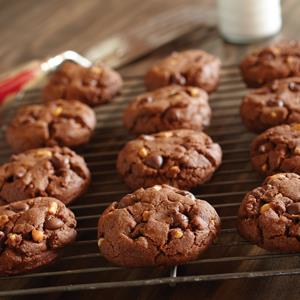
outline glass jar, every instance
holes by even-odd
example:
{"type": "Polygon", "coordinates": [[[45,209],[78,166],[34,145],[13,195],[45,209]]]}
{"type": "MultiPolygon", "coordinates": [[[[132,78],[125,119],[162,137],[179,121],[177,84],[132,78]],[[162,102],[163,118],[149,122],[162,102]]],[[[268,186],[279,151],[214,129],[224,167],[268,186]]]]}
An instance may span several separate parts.
{"type": "Polygon", "coordinates": [[[280,0],[217,0],[218,14],[218,20],[219,30],[224,39],[230,42],[237,43],[248,43],[272,36],[279,32],[282,26],[281,9],[281,5],[280,0]]]}

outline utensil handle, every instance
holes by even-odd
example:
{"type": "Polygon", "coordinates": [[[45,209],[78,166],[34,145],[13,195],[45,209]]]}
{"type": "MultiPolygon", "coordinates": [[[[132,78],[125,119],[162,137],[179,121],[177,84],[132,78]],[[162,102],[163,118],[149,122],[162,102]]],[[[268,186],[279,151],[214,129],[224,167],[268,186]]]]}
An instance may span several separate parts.
{"type": "Polygon", "coordinates": [[[21,70],[13,75],[8,76],[0,79],[0,104],[9,96],[18,92],[26,85],[40,74],[41,70],[39,66],[35,65],[31,66],[21,70]]]}

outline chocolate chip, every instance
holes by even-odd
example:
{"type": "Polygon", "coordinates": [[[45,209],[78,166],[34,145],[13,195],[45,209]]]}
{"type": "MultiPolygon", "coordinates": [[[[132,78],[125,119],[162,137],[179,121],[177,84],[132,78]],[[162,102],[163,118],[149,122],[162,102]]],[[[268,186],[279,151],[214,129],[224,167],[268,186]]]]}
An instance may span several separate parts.
{"type": "Polygon", "coordinates": [[[284,101],[280,99],[278,99],[277,103],[279,107],[283,107],[284,105],[284,101]]]}
{"type": "Polygon", "coordinates": [[[0,251],[1,251],[3,244],[4,246],[5,235],[3,231],[0,231],[0,251]]]}
{"type": "Polygon", "coordinates": [[[149,156],[144,160],[145,164],[155,169],[159,169],[162,166],[163,162],[163,157],[159,155],[151,155],[149,156]]]}
{"type": "Polygon", "coordinates": [[[274,107],[272,106],[283,107],[284,105],[284,101],[281,99],[270,99],[267,101],[267,105],[270,106],[271,106],[274,107]]]}
{"type": "Polygon", "coordinates": [[[294,92],[296,92],[300,91],[300,89],[299,85],[294,82],[290,82],[288,85],[289,89],[294,92]]]}
{"type": "Polygon", "coordinates": [[[186,196],[194,200],[195,198],[195,196],[191,193],[187,191],[183,190],[179,190],[181,191],[177,191],[177,193],[183,196],[186,196]]]}
{"type": "Polygon", "coordinates": [[[264,153],[271,150],[272,149],[272,145],[269,143],[265,143],[263,144],[258,147],[258,151],[261,153],[264,153]]]}
{"type": "Polygon", "coordinates": [[[178,91],[174,90],[172,91],[170,91],[169,94],[170,97],[180,95],[180,93],[178,91]]]}
{"type": "Polygon", "coordinates": [[[180,74],[178,73],[176,74],[172,74],[170,77],[170,83],[173,84],[185,85],[186,83],[186,78],[180,74]]]}
{"type": "Polygon", "coordinates": [[[69,162],[70,161],[68,157],[56,156],[54,156],[51,160],[52,163],[55,169],[68,168],[69,162]]]}
{"type": "Polygon", "coordinates": [[[96,87],[98,84],[98,80],[92,79],[88,81],[88,85],[92,87],[96,87]]]}
{"type": "Polygon", "coordinates": [[[15,182],[14,181],[14,176],[10,176],[6,178],[6,182],[9,183],[15,182]]]}
{"type": "Polygon", "coordinates": [[[153,136],[149,135],[141,135],[140,138],[147,141],[153,141],[155,138],[153,136]]]}
{"type": "Polygon", "coordinates": [[[287,213],[290,214],[296,215],[300,214],[300,202],[298,202],[290,204],[287,208],[287,213]]]}
{"type": "Polygon", "coordinates": [[[139,99],[139,103],[142,104],[147,103],[151,103],[153,100],[154,99],[150,96],[145,96],[147,97],[143,97],[139,99]]]}
{"type": "Polygon", "coordinates": [[[28,210],[29,209],[29,205],[26,203],[22,201],[20,202],[11,203],[10,205],[15,212],[19,212],[28,210]]]}
{"type": "Polygon", "coordinates": [[[64,224],[62,220],[58,218],[52,216],[48,218],[47,218],[45,222],[45,228],[51,230],[55,230],[61,228],[64,224]]]}
{"type": "Polygon", "coordinates": [[[272,48],[266,48],[264,49],[260,52],[259,57],[265,60],[269,60],[274,59],[277,54],[278,54],[277,50],[275,50],[272,48]]]}
{"type": "Polygon", "coordinates": [[[278,81],[275,81],[271,86],[271,90],[272,92],[276,92],[278,88],[278,84],[279,86],[278,81]]]}
{"type": "Polygon", "coordinates": [[[177,109],[174,109],[170,110],[170,111],[168,115],[168,119],[171,121],[175,121],[180,120],[181,116],[181,111],[177,109]]]}
{"type": "Polygon", "coordinates": [[[203,229],[207,227],[207,223],[199,216],[194,216],[191,221],[191,224],[192,228],[199,229],[203,229]]]}
{"type": "Polygon", "coordinates": [[[188,227],[189,220],[187,216],[183,214],[179,213],[177,213],[174,217],[174,225],[177,226],[178,226],[184,229],[188,227]]]}
{"type": "Polygon", "coordinates": [[[17,171],[15,173],[16,177],[20,178],[24,176],[26,174],[27,170],[25,168],[21,167],[15,170],[17,171]]]}
{"type": "Polygon", "coordinates": [[[266,152],[266,146],[264,145],[260,145],[258,149],[259,152],[262,153],[266,152]]]}

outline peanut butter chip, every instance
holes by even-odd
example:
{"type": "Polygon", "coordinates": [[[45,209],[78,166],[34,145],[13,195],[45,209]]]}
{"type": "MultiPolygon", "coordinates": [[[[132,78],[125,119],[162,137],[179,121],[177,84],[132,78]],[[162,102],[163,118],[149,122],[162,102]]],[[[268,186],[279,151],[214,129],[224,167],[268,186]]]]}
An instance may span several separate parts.
{"type": "Polygon", "coordinates": [[[104,240],[104,238],[99,238],[98,240],[98,244],[99,250],[104,240]]]}
{"type": "Polygon", "coordinates": [[[9,220],[8,216],[6,215],[1,215],[0,218],[0,227],[3,227],[9,220]]]}
{"type": "Polygon", "coordinates": [[[289,56],[287,58],[287,63],[291,65],[293,65],[294,62],[293,57],[289,56]]]}
{"type": "Polygon", "coordinates": [[[180,168],[177,166],[172,166],[169,170],[169,171],[172,177],[173,175],[173,177],[178,176],[176,175],[180,173],[180,168]]]}
{"type": "Polygon", "coordinates": [[[182,238],[183,234],[182,230],[178,229],[174,229],[173,231],[172,229],[171,235],[173,238],[178,239],[182,238]]]}
{"type": "Polygon", "coordinates": [[[40,149],[36,151],[36,154],[41,157],[52,157],[52,152],[46,149],[40,149]]]}
{"type": "Polygon", "coordinates": [[[48,213],[51,214],[56,214],[58,208],[58,204],[55,202],[51,202],[50,207],[49,205],[48,213]]]}
{"type": "Polygon", "coordinates": [[[100,67],[96,66],[92,67],[90,70],[94,73],[100,75],[102,73],[102,69],[100,67]]]}
{"type": "Polygon", "coordinates": [[[294,154],[296,155],[300,155],[300,147],[296,147],[294,150],[294,154]]]}
{"type": "Polygon", "coordinates": [[[189,92],[191,96],[195,97],[199,96],[199,90],[196,88],[188,88],[188,92],[189,92]]]}
{"type": "Polygon", "coordinates": [[[281,179],[285,178],[285,175],[281,174],[277,174],[270,176],[270,179],[274,179],[272,180],[277,179],[283,178],[281,179]]]}
{"type": "Polygon", "coordinates": [[[150,214],[150,212],[148,211],[144,211],[142,215],[143,222],[144,220],[145,222],[149,220],[150,214]]]}
{"type": "Polygon", "coordinates": [[[8,237],[9,240],[14,241],[16,239],[17,235],[13,233],[9,233],[7,237],[8,237]]]}
{"type": "Polygon", "coordinates": [[[138,153],[140,157],[145,158],[148,154],[148,153],[147,149],[143,147],[143,148],[140,149],[138,153]]]}
{"type": "Polygon", "coordinates": [[[34,204],[34,200],[32,199],[28,200],[27,203],[31,206],[35,205],[34,204]]]}
{"type": "Polygon", "coordinates": [[[270,112],[272,113],[270,114],[272,118],[276,118],[277,117],[277,113],[273,111],[274,112],[270,112]]]}
{"type": "Polygon", "coordinates": [[[272,51],[274,55],[279,55],[280,53],[280,49],[275,47],[274,48],[273,46],[272,51]]]}
{"type": "Polygon", "coordinates": [[[263,164],[261,167],[261,170],[264,172],[268,171],[267,170],[267,164],[263,164]]]}
{"type": "Polygon", "coordinates": [[[173,135],[173,133],[169,131],[165,131],[167,132],[163,132],[158,135],[165,138],[167,138],[174,136],[173,135]]]}
{"type": "Polygon", "coordinates": [[[297,123],[292,125],[292,129],[299,131],[300,131],[300,123],[297,123]]]}
{"type": "Polygon", "coordinates": [[[22,236],[14,233],[9,233],[7,236],[6,244],[10,247],[15,247],[19,244],[20,244],[22,240],[22,236]]]}
{"type": "Polygon", "coordinates": [[[265,212],[271,208],[271,206],[268,202],[267,204],[264,204],[260,209],[260,213],[264,213],[265,212]]]}
{"type": "Polygon", "coordinates": [[[61,114],[63,110],[62,107],[58,107],[56,108],[52,111],[52,115],[56,117],[57,117],[61,114]]]}
{"type": "Polygon", "coordinates": [[[40,241],[41,243],[44,237],[44,235],[42,231],[35,229],[33,229],[32,232],[32,237],[34,241],[39,243],[40,241]]]}

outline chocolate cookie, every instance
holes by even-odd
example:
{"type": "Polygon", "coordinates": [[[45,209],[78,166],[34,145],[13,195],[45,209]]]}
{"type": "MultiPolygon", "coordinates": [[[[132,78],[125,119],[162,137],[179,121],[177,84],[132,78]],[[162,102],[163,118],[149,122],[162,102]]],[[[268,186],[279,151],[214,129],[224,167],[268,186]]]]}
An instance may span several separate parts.
{"type": "Polygon", "coordinates": [[[85,163],[84,159],[68,148],[52,147],[54,148],[41,148],[27,151],[17,155],[13,155],[8,163],[0,166],[0,205],[35,197],[42,196],[48,196],[56,198],[67,204],[74,200],[84,193],[88,186],[90,181],[90,173],[85,163]]]}
{"type": "Polygon", "coordinates": [[[147,73],[145,77],[145,84],[148,90],[151,90],[172,84],[192,86],[196,86],[201,88],[208,92],[214,91],[218,85],[221,62],[218,58],[202,50],[189,50],[181,52],[175,52],[151,68],[147,73]]]}
{"type": "Polygon", "coordinates": [[[261,187],[256,188],[247,194],[243,200],[239,209],[238,224],[238,228],[241,235],[246,239],[257,244],[261,247],[270,250],[275,250],[285,252],[300,251],[300,176],[293,173],[280,173],[269,177],[265,180],[261,187]]]}
{"type": "Polygon", "coordinates": [[[108,260],[118,265],[129,267],[135,267],[182,264],[192,260],[198,259],[201,253],[205,251],[217,236],[220,226],[220,219],[213,207],[206,201],[197,199],[189,192],[176,189],[166,185],[160,186],[157,185],[146,189],[141,188],[133,193],[125,196],[118,202],[112,203],[104,212],[99,219],[98,228],[98,246],[103,256],[108,260]]]}
{"type": "Polygon", "coordinates": [[[262,133],[253,140],[251,147],[251,159],[253,167],[262,174],[269,175],[280,172],[294,172],[300,174],[300,124],[297,123],[289,125],[282,125],[271,128],[262,133]]]}
{"type": "Polygon", "coordinates": [[[14,152],[21,152],[30,149],[41,147],[58,145],[62,146],[75,147],[87,143],[90,139],[96,125],[96,119],[94,111],[86,105],[77,101],[56,100],[52,102],[44,105],[29,105],[19,109],[15,116],[10,123],[6,132],[6,138],[8,143],[12,148],[14,152]]]}
{"type": "Polygon", "coordinates": [[[268,128],[285,123],[289,123],[300,122],[300,78],[294,77],[277,80],[266,86],[253,91],[246,95],[241,105],[240,110],[241,116],[244,123],[249,129],[255,132],[260,132],[268,128]]]}
{"type": "Polygon", "coordinates": [[[70,100],[77,99],[91,106],[96,106],[108,102],[117,94],[118,94],[122,87],[122,80],[119,74],[105,65],[101,64],[89,68],[85,68],[72,62],[64,62],[50,78],[48,83],[43,90],[43,94],[45,101],[55,100],[60,98],[70,100]]]}
{"type": "Polygon", "coordinates": [[[210,123],[211,111],[208,101],[208,95],[204,90],[194,87],[185,87],[174,85],[158,89],[152,92],[145,93],[137,97],[130,103],[124,113],[123,119],[125,127],[131,132],[136,134],[147,133],[152,133],[167,130],[184,128],[189,129],[201,130],[210,123]]]}
{"type": "Polygon", "coordinates": [[[143,135],[138,138],[127,143],[124,148],[120,151],[117,161],[117,169],[127,185],[133,190],[142,187],[148,187],[157,184],[167,184],[184,189],[190,189],[199,185],[209,180],[221,163],[222,153],[220,146],[212,141],[211,138],[204,133],[191,130],[182,129],[180,130],[166,131],[151,135],[143,135]]]}
{"type": "Polygon", "coordinates": [[[69,244],[75,240],[76,236],[76,222],[74,214],[60,201],[54,198],[41,197],[13,203],[0,207],[0,274],[16,274],[26,272],[51,263],[59,254],[59,249],[69,244]]]}
{"type": "Polygon", "coordinates": [[[253,52],[249,54],[241,61],[240,68],[244,80],[249,87],[257,87],[277,79],[295,76],[300,76],[300,42],[296,41],[283,41],[253,52]]]}

